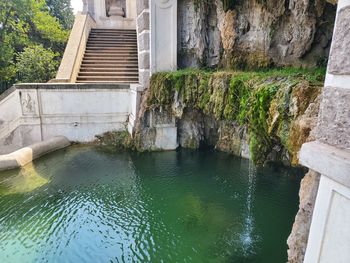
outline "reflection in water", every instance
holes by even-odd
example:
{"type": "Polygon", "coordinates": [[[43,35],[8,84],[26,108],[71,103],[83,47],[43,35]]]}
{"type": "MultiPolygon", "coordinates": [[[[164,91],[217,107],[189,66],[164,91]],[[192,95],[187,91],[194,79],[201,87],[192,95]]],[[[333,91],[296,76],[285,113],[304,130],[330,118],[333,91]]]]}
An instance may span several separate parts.
{"type": "Polygon", "coordinates": [[[249,162],[214,152],[192,152],[188,151],[138,154],[105,152],[98,148],[72,147],[36,161],[25,170],[0,173],[0,262],[90,262],[94,259],[104,262],[282,262],[286,260],[285,241],[288,235],[297,207],[298,180],[286,173],[282,176],[279,171],[267,170],[256,170],[249,162]]]}
{"type": "Polygon", "coordinates": [[[4,195],[17,194],[23,193],[30,192],[48,183],[49,181],[38,173],[33,164],[34,163],[30,163],[18,170],[18,174],[14,176],[12,175],[12,171],[3,172],[3,174],[0,178],[0,195],[4,195]]]}

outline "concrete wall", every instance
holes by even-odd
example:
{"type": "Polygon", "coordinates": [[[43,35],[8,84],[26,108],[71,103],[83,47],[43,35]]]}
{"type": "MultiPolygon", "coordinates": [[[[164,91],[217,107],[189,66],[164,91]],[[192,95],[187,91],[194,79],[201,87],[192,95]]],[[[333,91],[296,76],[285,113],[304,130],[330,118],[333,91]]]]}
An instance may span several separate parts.
{"type": "Polygon", "coordinates": [[[337,15],[327,74],[316,135],[317,141],[304,144],[300,153],[300,163],[321,174],[320,184],[316,200],[304,262],[308,263],[319,262],[350,262],[350,230],[349,226],[350,218],[350,65],[349,61],[350,53],[350,0],[339,0],[337,15]]]}
{"type": "MultiPolygon", "coordinates": [[[[15,86],[5,94],[0,97],[0,154],[8,153],[19,148],[57,136],[63,135],[72,141],[87,142],[94,140],[95,136],[108,131],[119,130],[125,130],[128,124],[129,116],[135,116],[137,101],[138,98],[128,85],[116,85],[100,84],[96,85],[84,84],[40,84],[36,85],[32,84],[15,86]]],[[[133,123],[129,124],[131,131],[133,128],[133,123]]]]}

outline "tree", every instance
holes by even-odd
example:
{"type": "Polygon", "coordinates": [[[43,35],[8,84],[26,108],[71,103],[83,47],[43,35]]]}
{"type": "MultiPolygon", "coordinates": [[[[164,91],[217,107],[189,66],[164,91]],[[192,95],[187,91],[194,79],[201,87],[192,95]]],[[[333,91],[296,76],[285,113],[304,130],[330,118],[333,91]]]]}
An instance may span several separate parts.
{"type": "Polygon", "coordinates": [[[66,29],[71,29],[73,25],[74,21],[74,17],[73,10],[70,3],[70,0],[45,0],[49,9],[50,14],[58,19],[61,25],[66,29]]]}
{"type": "MultiPolygon", "coordinates": [[[[62,56],[69,35],[69,31],[62,26],[59,19],[51,15],[50,9],[44,0],[1,0],[0,3],[0,85],[8,85],[21,79],[16,78],[16,69],[18,56],[16,54],[23,52],[26,47],[30,47],[40,45],[49,52],[53,52],[59,55],[58,57],[62,56]]],[[[44,54],[42,51],[37,54],[44,54]]],[[[57,60],[56,55],[54,58],[57,60]]]]}
{"type": "Polygon", "coordinates": [[[34,45],[36,46],[26,47],[23,52],[19,53],[18,55],[17,70],[23,82],[46,82],[53,78],[57,69],[58,63],[55,59],[58,54],[49,49],[45,49],[42,45],[34,45]]]}

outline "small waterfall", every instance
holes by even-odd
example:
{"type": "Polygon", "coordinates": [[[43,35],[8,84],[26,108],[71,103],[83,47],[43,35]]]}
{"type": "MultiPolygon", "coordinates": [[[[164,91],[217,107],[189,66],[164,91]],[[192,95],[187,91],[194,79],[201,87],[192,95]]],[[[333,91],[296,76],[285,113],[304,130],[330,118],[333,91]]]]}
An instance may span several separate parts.
{"type": "Polygon", "coordinates": [[[254,248],[257,238],[254,234],[254,230],[255,226],[254,218],[252,210],[253,210],[253,206],[255,190],[256,182],[256,169],[252,161],[249,161],[248,180],[247,197],[246,197],[244,217],[242,224],[243,229],[240,236],[240,240],[242,245],[243,253],[246,255],[253,253],[254,248]]]}

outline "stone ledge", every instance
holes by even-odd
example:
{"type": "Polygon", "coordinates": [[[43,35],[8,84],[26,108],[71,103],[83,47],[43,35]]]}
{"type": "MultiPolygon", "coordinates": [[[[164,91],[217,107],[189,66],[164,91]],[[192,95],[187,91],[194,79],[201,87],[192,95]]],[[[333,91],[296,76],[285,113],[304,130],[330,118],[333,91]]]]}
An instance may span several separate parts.
{"type": "Polygon", "coordinates": [[[341,184],[347,187],[350,187],[350,151],[341,149],[321,143],[322,142],[314,141],[316,142],[305,143],[302,147],[300,153],[299,159],[301,164],[341,184]]]}
{"type": "Polygon", "coordinates": [[[0,171],[14,169],[21,167],[44,155],[54,151],[68,147],[71,143],[66,137],[62,136],[58,136],[42,142],[37,143],[21,149],[12,153],[5,155],[0,155],[0,171]]]}
{"type": "Polygon", "coordinates": [[[16,84],[1,94],[0,95],[0,102],[4,99],[9,95],[16,90],[23,89],[23,90],[28,89],[36,89],[34,90],[43,89],[62,89],[60,90],[69,89],[74,89],[78,90],[87,89],[111,89],[124,90],[122,89],[129,90],[130,88],[130,84],[116,83],[33,83],[35,84],[29,83],[26,83],[22,84],[16,84]]]}

